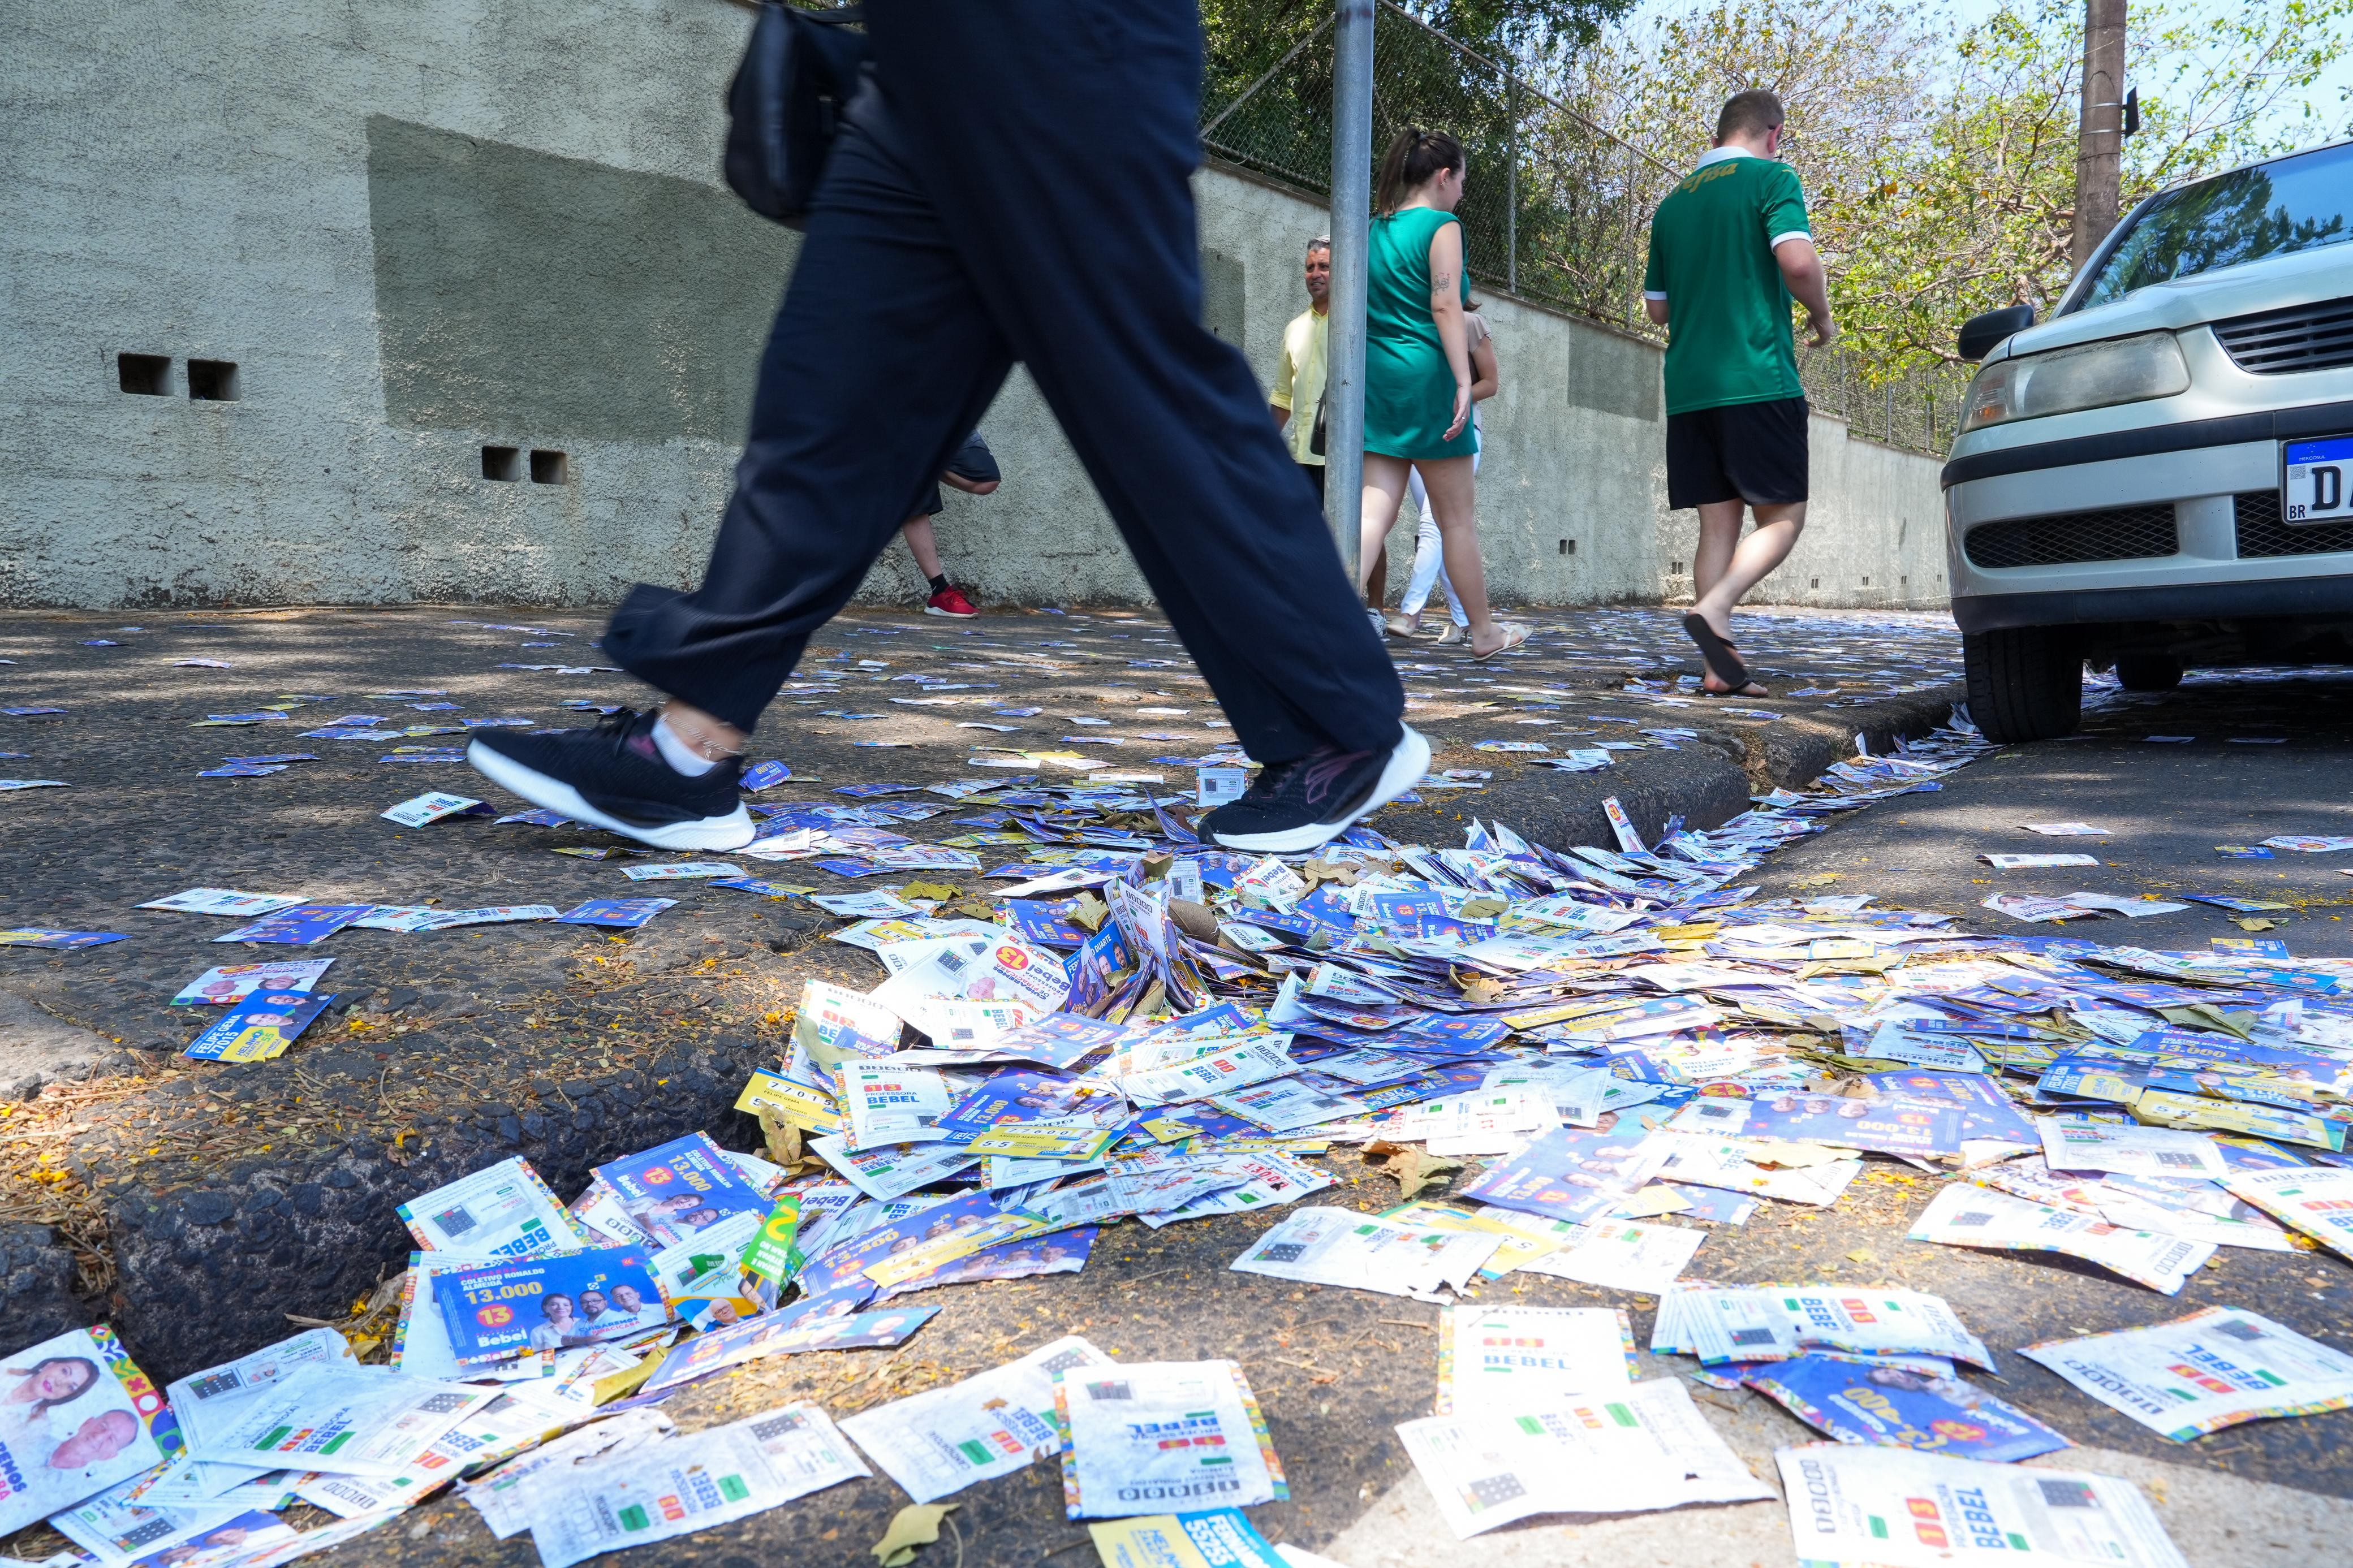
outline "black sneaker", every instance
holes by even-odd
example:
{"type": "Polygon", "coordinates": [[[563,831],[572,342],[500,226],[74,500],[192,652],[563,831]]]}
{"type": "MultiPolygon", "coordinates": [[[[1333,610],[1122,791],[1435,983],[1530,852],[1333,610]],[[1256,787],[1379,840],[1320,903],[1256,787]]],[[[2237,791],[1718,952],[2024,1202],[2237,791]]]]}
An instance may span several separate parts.
{"type": "Polygon", "coordinates": [[[681,775],[662,758],[651,734],[657,714],[623,710],[589,729],[539,735],[503,731],[477,733],[468,749],[468,761],[480,773],[535,805],[661,848],[730,851],[752,842],[755,830],[736,790],[741,763],[729,757],[698,778],[681,775]]]}
{"type": "Polygon", "coordinates": [[[1298,853],[1320,847],[1356,822],[1409,790],[1425,775],[1431,756],[1428,741],[1407,726],[1398,742],[1389,752],[1343,752],[1327,746],[1294,762],[1265,768],[1243,797],[1209,812],[1198,824],[1204,837],[1228,847],[1261,853],[1298,853]]]}

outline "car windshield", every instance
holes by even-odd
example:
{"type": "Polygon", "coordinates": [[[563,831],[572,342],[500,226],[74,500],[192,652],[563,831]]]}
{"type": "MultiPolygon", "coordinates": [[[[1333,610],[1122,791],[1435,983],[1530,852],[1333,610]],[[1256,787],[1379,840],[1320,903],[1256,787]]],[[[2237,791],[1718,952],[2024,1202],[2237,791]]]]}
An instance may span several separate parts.
{"type": "Polygon", "coordinates": [[[2353,238],[2353,143],[2318,149],[2233,172],[2162,194],[2145,204],[2071,309],[2079,310],[2114,300],[2144,287],[2273,256],[2337,244],[2353,238]]]}

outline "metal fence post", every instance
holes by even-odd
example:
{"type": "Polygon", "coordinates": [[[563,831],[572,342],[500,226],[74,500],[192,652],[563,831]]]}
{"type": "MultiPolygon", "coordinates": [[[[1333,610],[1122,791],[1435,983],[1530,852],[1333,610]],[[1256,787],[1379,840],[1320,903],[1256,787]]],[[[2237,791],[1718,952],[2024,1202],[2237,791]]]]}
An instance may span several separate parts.
{"type": "Polygon", "coordinates": [[[1515,295],[1518,291],[1516,223],[1518,202],[1518,133],[1517,87],[1515,74],[1507,68],[1505,72],[1505,102],[1507,120],[1507,173],[1506,194],[1507,290],[1515,295]]]}
{"type": "Polygon", "coordinates": [[[1374,60],[1375,0],[1338,0],[1334,42],[1331,226],[1333,247],[1327,370],[1326,504],[1344,568],[1353,585],[1359,577],[1365,425],[1364,413],[1374,60]]]}

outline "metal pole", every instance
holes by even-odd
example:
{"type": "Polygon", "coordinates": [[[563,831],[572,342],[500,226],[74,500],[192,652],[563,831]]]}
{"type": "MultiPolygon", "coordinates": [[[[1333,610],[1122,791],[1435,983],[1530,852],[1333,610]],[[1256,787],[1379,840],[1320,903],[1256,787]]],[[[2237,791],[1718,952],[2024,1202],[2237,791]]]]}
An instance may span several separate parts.
{"type": "Polygon", "coordinates": [[[1334,40],[1334,119],[1331,193],[1332,268],[1327,369],[1326,504],[1343,564],[1353,585],[1359,578],[1365,423],[1364,409],[1373,93],[1375,0],[1337,0],[1334,40]]]}
{"type": "Polygon", "coordinates": [[[1516,227],[1519,118],[1516,106],[1516,76],[1507,69],[1505,73],[1507,127],[1507,191],[1506,197],[1507,290],[1514,294],[1518,293],[1516,227]]]}

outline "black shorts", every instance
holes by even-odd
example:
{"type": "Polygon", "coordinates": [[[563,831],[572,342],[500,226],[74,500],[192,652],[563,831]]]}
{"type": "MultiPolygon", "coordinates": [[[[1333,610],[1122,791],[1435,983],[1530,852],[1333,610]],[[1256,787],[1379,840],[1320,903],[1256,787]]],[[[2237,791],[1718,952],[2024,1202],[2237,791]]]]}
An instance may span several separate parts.
{"type": "Polygon", "coordinates": [[[1802,502],[1809,498],[1808,401],[1801,397],[1727,405],[1668,416],[1666,442],[1669,508],[1686,509],[1722,501],[1743,500],[1753,506],[1802,502]]]}

